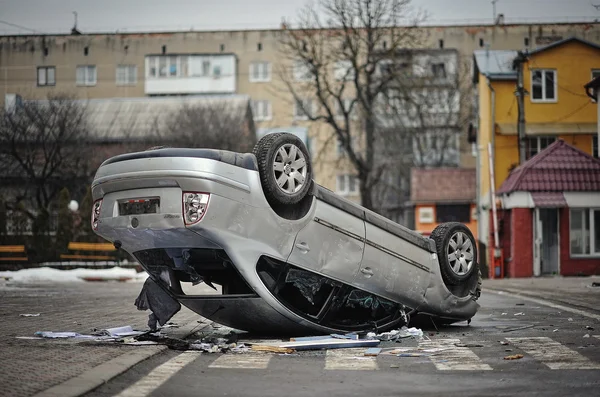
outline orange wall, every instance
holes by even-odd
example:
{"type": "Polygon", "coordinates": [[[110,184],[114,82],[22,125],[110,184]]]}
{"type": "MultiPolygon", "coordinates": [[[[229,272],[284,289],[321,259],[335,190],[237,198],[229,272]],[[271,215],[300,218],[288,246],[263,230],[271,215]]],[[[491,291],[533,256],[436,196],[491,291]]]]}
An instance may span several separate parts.
{"type": "MultiPolygon", "coordinates": [[[[420,204],[415,206],[415,227],[416,231],[425,235],[428,235],[440,224],[435,222],[433,223],[421,223],[419,217],[419,208],[424,208],[429,207],[433,209],[433,219],[436,220],[436,208],[435,204],[420,204]]],[[[470,222],[465,224],[470,230],[476,240],[478,239],[477,228],[477,221],[473,217],[474,210],[476,206],[475,204],[471,204],[471,218],[470,222]]]]}
{"type": "Polygon", "coordinates": [[[525,101],[526,123],[597,123],[597,106],[585,93],[583,85],[592,80],[592,69],[600,69],[600,50],[577,42],[572,42],[532,55],[524,68],[524,87],[530,94],[525,101]],[[556,69],[557,83],[557,101],[546,103],[533,102],[531,92],[531,69],[556,69]]]}

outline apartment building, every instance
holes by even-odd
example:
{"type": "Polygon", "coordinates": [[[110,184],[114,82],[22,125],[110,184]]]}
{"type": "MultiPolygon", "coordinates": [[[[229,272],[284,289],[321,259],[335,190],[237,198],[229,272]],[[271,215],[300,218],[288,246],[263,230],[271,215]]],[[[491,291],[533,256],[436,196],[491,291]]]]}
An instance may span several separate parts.
{"type": "MultiPolygon", "coordinates": [[[[43,99],[50,93],[68,93],[83,99],[175,95],[242,94],[251,97],[258,134],[277,129],[291,129],[305,136],[313,154],[320,153],[315,158],[315,174],[317,182],[354,200],[358,200],[358,189],[355,178],[348,168],[333,165],[339,150],[327,125],[308,122],[281,81],[280,75],[293,68],[293,64],[279,53],[278,44],[285,27],[275,30],[214,31],[209,32],[193,31],[181,32],[2,36],[0,40],[0,102],[9,94],[17,94],[26,99],[43,99]]],[[[598,24],[581,23],[532,25],[506,25],[499,23],[491,25],[469,26],[431,26],[418,28],[424,40],[424,47],[431,49],[455,49],[459,60],[469,60],[474,50],[483,48],[498,49],[533,48],[550,42],[573,36],[600,43],[600,29],[598,24]]],[[[466,133],[458,132],[458,166],[474,167],[475,161],[466,138],[466,133]]],[[[450,68],[436,61],[436,70],[450,68]]]]}
{"type": "Polygon", "coordinates": [[[498,265],[490,277],[505,274],[515,277],[557,273],[568,275],[598,272],[600,268],[591,266],[598,263],[599,253],[580,248],[586,246],[585,233],[572,228],[569,235],[569,221],[573,227],[573,214],[582,215],[577,221],[585,222],[582,214],[594,214],[600,199],[600,194],[595,183],[599,162],[592,157],[598,157],[598,115],[596,102],[585,94],[584,87],[589,81],[600,74],[600,46],[595,42],[572,37],[530,51],[523,65],[524,105],[525,124],[524,135],[524,155],[526,162],[520,163],[518,128],[518,105],[516,95],[518,73],[512,64],[518,55],[517,51],[475,51],[474,56],[475,65],[473,79],[478,91],[478,126],[477,141],[479,153],[478,182],[478,193],[480,240],[488,246],[487,256],[498,265]],[[512,212],[508,218],[494,217],[492,212],[494,203],[499,210],[512,212]],[[514,230],[503,240],[502,235],[509,230],[514,230]],[[501,194],[501,202],[494,193],[501,194]],[[594,170],[588,178],[589,170],[594,170]]]}

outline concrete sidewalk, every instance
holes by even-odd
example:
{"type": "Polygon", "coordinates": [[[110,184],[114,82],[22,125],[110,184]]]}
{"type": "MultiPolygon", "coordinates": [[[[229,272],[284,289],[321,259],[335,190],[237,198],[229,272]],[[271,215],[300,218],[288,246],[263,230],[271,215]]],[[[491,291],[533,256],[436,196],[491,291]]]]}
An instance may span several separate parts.
{"type": "Polygon", "coordinates": [[[589,310],[600,314],[600,286],[596,287],[591,286],[594,282],[600,284],[600,276],[578,277],[566,277],[554,276],[552,277],[523,278],[503,279],[486,279],[483,281],[482,292],[491,291],[502,291],[547,300],[552,302],[565,304],[589,310]]]}
{"type": "MultiPolygon", "coordinates": [[[[147,311],[138,311],[134,305],[134,301],[142,287],[143,283],[92,282],[27,285],[0,281],[0,329],[2,337],[0,341],[0,396],[26,397],[44,391],[43,395],[76,395],[98,382],[103,382],[117,373],[163,350],[164,346],[139,346],[95,345],[73,340],[42,340],[20,339],[16,337],[33,337],[36,331],[72,331],[84,334],[112,327],[130,325],[139,330],[147,329],[147,311]],[[27,313],[40,313],[39,317],[21,317],[27,313]],[[66,386],[47,390],[52,387],[61,384],[66,386]]],[[[169,335],[180,338],[193,329],[198,330],[209,324],[203,317],[183,308],[171,321],[181,326],[187,325],[186,329],[176,328],[169,329],[169,335]]]]}

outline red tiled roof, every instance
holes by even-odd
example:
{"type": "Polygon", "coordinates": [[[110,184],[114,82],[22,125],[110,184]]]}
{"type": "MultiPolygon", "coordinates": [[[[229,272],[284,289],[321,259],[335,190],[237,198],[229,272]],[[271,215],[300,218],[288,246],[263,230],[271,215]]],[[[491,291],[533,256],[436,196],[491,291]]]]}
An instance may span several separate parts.
{"type": "Polygon", "coordinates": [[[566,143],[562,140],[558,140],[511,172],[508,177],[501,185],[498,194],[508,193],[516,191],[543,192],[586,191],[600,191],[600,160],[596,159],[584,152],[566,143]]]}
{"type": "Polygon", "coordinates": [[[476,197],[476,173],[475,169],[454,168],[437,168],[429,169],[413,168],[411,171],[411,200],[413,203],[436,202],[474,202],[476,197]]]}
{"type": "Polygon", "coordinates": [[[567,207],[567,203],[565,198],[563,192],[532,192],[531,195],[536,207],[545,208],[558,208],[567,207]]]}

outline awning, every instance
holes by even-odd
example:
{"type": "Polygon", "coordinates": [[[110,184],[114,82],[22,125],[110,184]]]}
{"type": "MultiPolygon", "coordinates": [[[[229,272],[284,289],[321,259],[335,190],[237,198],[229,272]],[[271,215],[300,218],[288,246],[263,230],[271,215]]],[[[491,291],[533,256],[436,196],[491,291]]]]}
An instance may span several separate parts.
{"type": "Polygon", "coordinates": [[[561,192],[530,192],[536,208],[558,208],[567,207],[567,203],[563,193],[561,192]]]}
{"type": "MultiPolygon", "coordinates": [[[[598,125],[595,123],[526,123],[525,134],[528,136],[551,135],[549,136],[565,134],[592,134],[598,132],[598,125]]],[[[517,135],[517,122],[513,123],[497,123],[496,126],[499,133],[506,135],[517,135]]]]}

